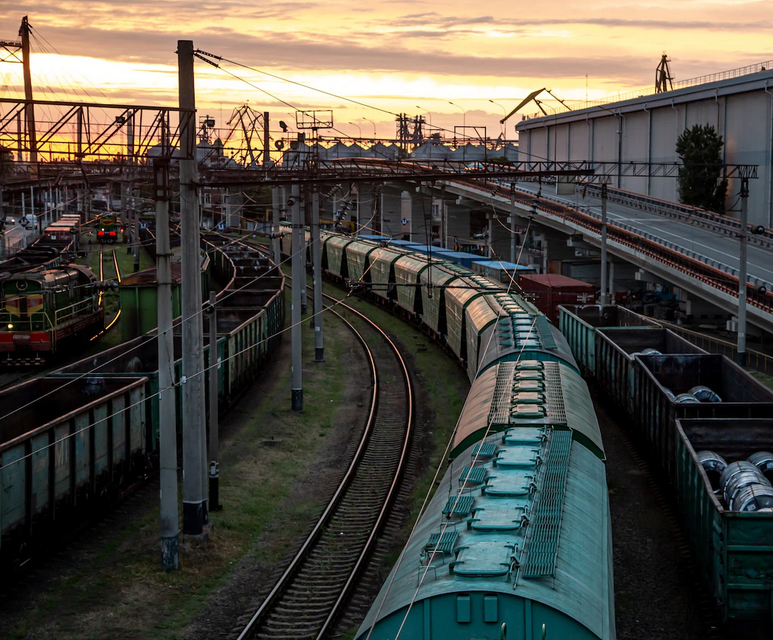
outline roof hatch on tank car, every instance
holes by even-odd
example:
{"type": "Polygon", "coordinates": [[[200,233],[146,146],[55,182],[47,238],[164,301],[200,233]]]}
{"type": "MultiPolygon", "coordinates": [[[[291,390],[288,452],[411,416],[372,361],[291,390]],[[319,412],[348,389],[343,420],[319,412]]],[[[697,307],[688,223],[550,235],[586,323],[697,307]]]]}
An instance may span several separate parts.
{"type": "Polygon", "coordinates": [[[506,469],[531,469],[537,466],[541,460],[539,453],[539,449],[528,449],[521,446],[499,450],[497,457],[493,459],[494,466],[506,469]]]}

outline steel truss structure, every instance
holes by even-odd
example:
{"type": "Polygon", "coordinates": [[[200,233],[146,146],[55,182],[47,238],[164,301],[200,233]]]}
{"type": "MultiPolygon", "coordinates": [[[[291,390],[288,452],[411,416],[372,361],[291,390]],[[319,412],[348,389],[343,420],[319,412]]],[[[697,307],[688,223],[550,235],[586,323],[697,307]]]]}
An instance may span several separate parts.
{"type": "Polygon", "coordinates": [[[0,146],[7,152],[13,153],[16,159],[33,157],[36,152],[39,159],[50,162],[73,162],[118,161],[124,158],[142,162],[150,156],[179,158],[179,136],[181,124],[187,119],[194,120],[195,113],[172,107],[145,106],[16,99],[0,98],[0,146]],[[31,109],[37,112],[35,131],[29,132],[27,115],[31,109]]]}

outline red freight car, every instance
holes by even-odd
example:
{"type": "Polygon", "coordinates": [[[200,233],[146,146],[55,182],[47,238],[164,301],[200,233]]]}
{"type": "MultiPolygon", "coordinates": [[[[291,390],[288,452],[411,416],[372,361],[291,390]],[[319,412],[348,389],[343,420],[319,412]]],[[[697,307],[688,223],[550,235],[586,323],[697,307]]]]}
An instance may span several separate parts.
{"type": "Polygon", "coordinates": [[[518,282],[522,290],[534,303],[554,324],[558,325],[558,305],[564,305],[595,304],[595,286],[580,280],[557,274],[519,274],[518,282]]]}

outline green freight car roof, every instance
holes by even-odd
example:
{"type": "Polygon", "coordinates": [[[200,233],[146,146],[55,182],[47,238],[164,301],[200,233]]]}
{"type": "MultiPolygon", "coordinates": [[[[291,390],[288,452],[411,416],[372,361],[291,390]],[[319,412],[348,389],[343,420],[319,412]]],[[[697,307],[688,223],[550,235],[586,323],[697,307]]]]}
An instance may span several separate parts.
{"type": "Polygon", "coordinates": [[[491,432],[501,431],[514,426],[528,426],[532,427],[545,425],[571,429],[575,440],[590,450],[602,460],[605,456],[602,438],[597,419],[588,397],[587,385],[578,373],[570,367],[558,362],[546,362],[534,360],[521,360],[517,362],[502,362],[481,372],[473,383],[460,417],[453,439],[450,457],[454,458],[482,435],[487,429],[491,432]],[[531,388],[535,382],[543,389],[521,389],[520,384],[526,380],[531,388]]]}
{"type": "MultiPolygon", "coordinates": [[[[528,606],[536,630],[545,624],[548,638],[594,638],[608,640],[615,639],[610,519],[604,463],[584,447],[568,438],[568,432],[547,429],[547,438],[536,448],[544,463],[530,469],[497,467],[494,459],[474,460],[470,446],[444,477],[406,547],[401,561],[393,568],[355,638],[365,640],[374,624],[371,640],[391,640],[407,616],[403,630],[405,637],[456,637],[457,621],[469,624],[469,637],[498,637],[500,623],[506,620],[509,634],[516,638],[530,637],[522,611],[528,606]],[[493,599],[492,624],[482,625],[482,610],[460,621],[473,594],[493,599]],[[514,497],[496,495],[493,486],[517,486],[530,472],[537,491],[514,497]],[[459,478],[471,464],[487,476],[483,488],[468,486],[459,478]],[[455,515],[461,502],[449,506],[449,497],[471,496],[469,515],[455,515]],[[431,631],[426,625],[431,616],[431,631]]],[[[487,437],[487,443],[496,443],[500,457],[522,448],[534,449],[534,445],[507,445],[500,434],[487,437]]]]}

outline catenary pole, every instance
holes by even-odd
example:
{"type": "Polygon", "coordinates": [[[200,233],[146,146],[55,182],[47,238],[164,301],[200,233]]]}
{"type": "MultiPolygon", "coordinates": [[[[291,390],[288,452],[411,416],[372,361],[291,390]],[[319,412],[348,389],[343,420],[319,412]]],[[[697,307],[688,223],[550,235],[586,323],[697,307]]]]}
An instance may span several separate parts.
{"type": "Polygon", "coordinates": [[[183,534],[196,536],[203,533],[203,527],[208,521],[207,502],[205,490],[206,465],[204,389],[203,384],[203,323],[200,312],[202,307],[199,205],[196,186],[195,99],[193,57],[193,41],[181,40],[178,45],[180,126],[180,198],[182,265],[182,353],[183,469],[183,534]]]}
{"type": "Polygon", "coordinates": [[[304,281],[304,286],[301,292],[301,315],[306,316],[308,308],[308,303],[309,297],[308,290],[305,286],[306,271],[307,263],[307,248],[305,231],[306,223],[310,216],[311,201],[310,200],[308,189],[304,189],[304,197],[301,204],[300,215],[299,248],[299,253],[301,261],[301,275],[304,281]]]}
{"type": "Polygon", "coordinates": [[[747,277],[748,205],[749,187],[748,178],[741,178],[741,184],[740,197],[741,201],[740,228],[739,238],[740,242],[739,277],[738,304],[737,356],[737,363],[744,368],[746,364],[746,332],[747,300],[747,277]]]}
{"type": "Polygon", "coordinates": [[[608,305],[608,300],[607,250],[607,187],[606,183],[602,183],[601,188],[601,278],[601,305],[608,305]]]}
{"type": "Polygon", "coordinates": [[[324,362],[324,355],[322,298],[321,257],[320,234],[320,214],[319,191],[315,185],[312,195],[312,220],[311,231],[314,304],[315,358],[315,362],[324,362]]]}
{"type": "Polygon", "coordinates": [[[178,545],[179,539],[178,498],[178,472],[176,418],[174,378],[174,359],[171,257],[169,230],[169,196],[168,159],[153,159],[156,207],[156,248],[158,328],[159,423],[161,559],[162,569],[177,569],[179,565],[178,545]]]}
{"type": "Polygon", "coordinates": [[[32,164],[37,162],[37,150],[36,129],[34,109],[30,62],[30,45],[29,41],[30,29],[27,16],[23,16],[19,34],[21,36],[22,50],[23,74],[25,94],[25,113],[29,146],[29,160],[32,164]]]}
{"type": "Polygon", "coordinates": [[[264,145],[263,156],[263,166],[267,168],[271,165],[270,150],[270,129],[269,125],[270,121],[270,116],[269,112],[263,112],[263,141],[264,145]]]}
{"type": "Polygon", "coordinates": [[[510,216],[509,220],[510,232],[510,262],[515,265],[516,262],[517,250],[515,229],[516,227],[515,198],[514,185],[511,185],[510,206],[510,216]]]}
{"type": "Polygon", "coordinates": [[[291,196],[290,200],[292,233],[292,260],[292,294],[291,317],[292,363],[292,410],[299,411],[303,410],[302,368],[302,339],[301,302],[305,297],[305,280],[302,235],[301,212],[299,186],[294,184],[291,188],[291,196]]]}
{"type": "Polygon", "coordinates": [[[218,339],[217,326],[216,295],[214,291],[210,291],[208,310],[209,332],[209,350],[208,387],[210,404],[209,421],[209,507],[211,512],[222,508],[219,502],[219,418],[218,395],[218,374],[221,364],[218,356],[217,337],[218,339]]]}
{"type": "Polygon", "coordinates": [[[273,260],[277,266],[281,264],[281,253],[280,230],[279,222],[280,218],[280,192],[278,187],[272,187],[272,241],[271,239],[273,260]]]}

